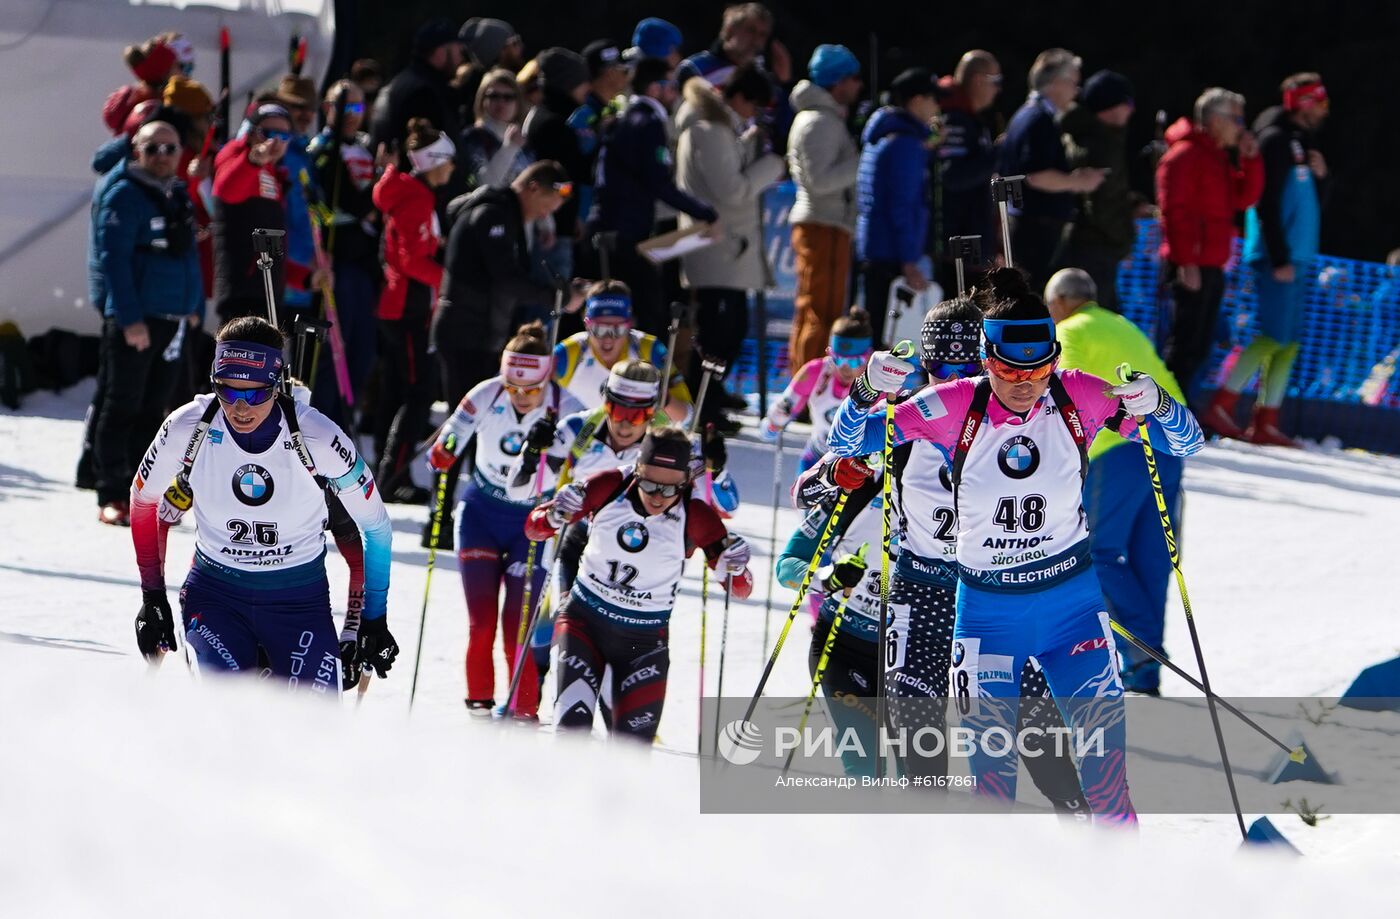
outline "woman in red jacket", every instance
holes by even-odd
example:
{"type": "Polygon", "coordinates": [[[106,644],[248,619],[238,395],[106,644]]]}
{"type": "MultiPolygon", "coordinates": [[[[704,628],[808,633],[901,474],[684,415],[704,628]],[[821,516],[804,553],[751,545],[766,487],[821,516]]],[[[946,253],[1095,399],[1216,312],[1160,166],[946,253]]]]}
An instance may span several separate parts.
{"type": "Polygon", "coordinates": [[[373,201],[384,217],[384,286],[378,305],[382,389],[377,414],[379,420],[376,436],[379,458],[376,475],[387,502],[422,503],[428,499],[425,491],[412,485],[406,474],[412,451],[426,431],[431,404],[431,381],[434,370],[428,359],[428,329],[444,271],[438,254],[443,237],[436,211],[434,189],[446,183],[454,169],[454,143],[426,119],[416,117],[408,122],[408,134],[398,163],[390,165],[373,189],[373,201]]]}

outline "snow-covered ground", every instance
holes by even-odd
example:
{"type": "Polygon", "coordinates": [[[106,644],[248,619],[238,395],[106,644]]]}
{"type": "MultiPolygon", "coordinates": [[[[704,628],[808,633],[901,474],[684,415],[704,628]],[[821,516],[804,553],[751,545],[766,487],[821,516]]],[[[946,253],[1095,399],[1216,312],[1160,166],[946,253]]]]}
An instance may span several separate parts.
{"type": "MultiPolygon", "coordinates": [[[[694,749],[698,691],[699,581],[689,574],[673,621],[671,678],[659,749],[645,752],[468,720],[461,707],[466,617],[452,554],[440,554],[431,592],[417,703],[407,718],[408,687],[425,585],[420,508],[390,507],[396,530],[389,616],[404,653],[389,680],[374,681],[361,706],[328,718],[324,710],[239,687],[194,685],[178,657],[150,675],[135,650],[130,624],[141,599],[128,531],[97,525],[93,495],[70,487],[89,387],[30,396],[21,415],[0,412],[0,668],[8,679],[0,700],[0,915],[287,915],[350,910],[366,915],[729,915],[929,911],[972,903],[971,909],[1077,915],[1098,908],[1167,915],[1311,914],[1324,908],[1372,906],[1387,915],[1397,901],[1400,817],[1336,816],[1311,828],[1286,813],[1273,819],[1307,857],[1302,863],[1237,856],[1233,816],[1144,816],[1138,837],[1067,830],[1049,816],[840,817],[700,816],[696,760],[670,753],[694,749]]],[[[1361,667],[1392,657],[1400,646],[1393,601],[1394,521],[1400,513],[1400,461],[1344,452],[1291,452],[1232,445],[1210,448],[1189,464],[1184,549],[1192,600],[1217,691],[1230,696],[1337,695],[1361,667]]],[[[772,448],[736,441],[729,450],[746,502],[732,524],[757,548],[755,597],[732,605],[724,693],[747,696],[761,669],[773,473],[772,448]]],[[[768,685],[771,695],[805,694],[805,616],[768,685]]],[[[177,586],[193,540],[189,525],[171,533],[167,578],[177,586]]],[[[706,691],[715,693],[722,606],[711,596],[706,691]]],[[[1172,603],[1167,642],[1181,661],[1190,658],[1183,617],[1172,603]]],[[[792,594],[776,591],[770,633],[775,637],[792,594]]],[[[780,546],[798,518],[786,507],[778,513],[780,546]]],[[[344,568],[331,560],[332,596],[343,596],[344,568]]],[[[1187,696],[1191,688],[1167,675],[1163,691],[1187,696]]]]}

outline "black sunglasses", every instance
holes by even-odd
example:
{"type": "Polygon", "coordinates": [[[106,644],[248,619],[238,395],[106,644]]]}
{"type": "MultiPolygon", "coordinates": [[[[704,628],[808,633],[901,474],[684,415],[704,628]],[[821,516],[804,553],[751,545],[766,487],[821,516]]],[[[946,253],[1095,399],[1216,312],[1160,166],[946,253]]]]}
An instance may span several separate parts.
{"type": "Polygon", "coordinates": [[[684,486],[680,484],[664,484],[647,479],[638,477],[637,483],[640,490],[649,495],[655,495],[665,498],[673,497],[679,494],[684,486]]]}
{"type": "Polygon", "coordinates": [[[180,150],[180,145],[176,143],[158,143],[150,142],[142,145],[140,150],[147,155],[158,155],[169,156],[177,154],[180,150]]]}

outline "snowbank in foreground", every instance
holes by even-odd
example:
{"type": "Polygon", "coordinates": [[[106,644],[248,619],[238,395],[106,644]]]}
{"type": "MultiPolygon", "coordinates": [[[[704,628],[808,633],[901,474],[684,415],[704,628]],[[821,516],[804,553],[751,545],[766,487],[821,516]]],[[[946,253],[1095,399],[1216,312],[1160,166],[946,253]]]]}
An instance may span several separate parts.
{"type": "Polygon", "coordinates": [[[16,649],[6,669],[8,689],[0,703],[0,902],[6,915],[331,915],[333,910],[365,915],[603,916],[834,915],[866,910],[939,913],[945,904],[965,915],[1083,916],[1117,903],[1138,914],[1260,915],[1270,904],[1295,917],[1342,905],[1392,903],[1375,864],[1358,857],[1340,865],[1262,857],[1221,857],[1187,839],[1067,830],[1048,817],[740,818],[699,816],[695,760],[491,725],[404,718],[398,706],[337,710],[239,686],[146,679],[127,665],[53,669],[50,651],[16,649]]]}

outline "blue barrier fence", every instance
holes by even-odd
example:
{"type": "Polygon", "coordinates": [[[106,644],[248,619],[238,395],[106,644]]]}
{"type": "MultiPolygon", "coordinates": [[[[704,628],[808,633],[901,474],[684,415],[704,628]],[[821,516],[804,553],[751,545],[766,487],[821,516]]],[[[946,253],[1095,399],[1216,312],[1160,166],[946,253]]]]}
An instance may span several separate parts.
{"type": "MultiPolygon", "coordinates": [[[[1282,414],[1286,427],[1297,435],[1318,439],[1334,435],[1349,446],[1400,453],[1400,384],[1396,371],[1400,358],[1400,269],[1377,263],[1321,256],[1304,273],[1307,286],[1302,344],[1282,414]]],[[[776,284],[766,293],[769,334],[766,361],[759,362],[756,327],[731,375],[732,385],[745,394],[757,391],[757,367],[766,368],[770,394],[781,390],[788,378],[786,342],[796,284],[787,217],[795,197],[791,182],[772,188],[764,197],[764,241],[776,284]]],[[[1157,342],[1170,309],[1159,288],[1159,229],[1154,220],[1141,220],[1133,254],[1119,268],[1119,293],[1124,313],[1157,342]]],[[[1214,355],[1197,386],[1197,392],[1216,389],[1242,349],[1258,332],[1253,272],[1239,263],[1239,240],[1226,270],[1226,288],[1214,355]]]]}

